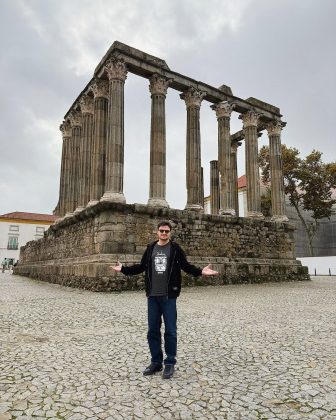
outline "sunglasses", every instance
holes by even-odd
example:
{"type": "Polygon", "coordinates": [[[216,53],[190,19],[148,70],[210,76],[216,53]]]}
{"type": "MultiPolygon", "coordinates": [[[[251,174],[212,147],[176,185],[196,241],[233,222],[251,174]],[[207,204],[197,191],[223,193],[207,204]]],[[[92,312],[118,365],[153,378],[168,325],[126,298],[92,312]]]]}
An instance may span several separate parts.
{"type": "Polygon", "coordinates": [[[166,233],[166,234],[170,233],[170,230],[159,229],[159,232],[162,233],[166,233]]]}

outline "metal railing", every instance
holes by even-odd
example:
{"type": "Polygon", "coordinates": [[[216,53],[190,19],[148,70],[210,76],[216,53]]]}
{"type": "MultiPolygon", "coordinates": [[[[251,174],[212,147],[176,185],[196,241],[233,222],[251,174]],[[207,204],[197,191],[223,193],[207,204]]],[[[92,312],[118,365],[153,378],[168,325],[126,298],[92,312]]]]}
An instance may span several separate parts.
{"type": "Polygon", "coordinates": [[[325,276],[327,275],[332,276],[336,276],[336,270],[333,271],[335,271],[333,275],[332,272],[331,268],[328,269],[329,274],[319,274],[318,275],[317,270],[318,269],[314,268],[314,275],[317,276],[323,276],[321,275],[325,276]]]}

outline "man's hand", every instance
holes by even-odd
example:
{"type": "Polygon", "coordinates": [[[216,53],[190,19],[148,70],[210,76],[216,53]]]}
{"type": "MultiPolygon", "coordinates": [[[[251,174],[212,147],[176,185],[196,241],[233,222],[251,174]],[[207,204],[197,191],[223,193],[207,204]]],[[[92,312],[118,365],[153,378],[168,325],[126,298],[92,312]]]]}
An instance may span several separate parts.
{"type": "Polygon", "coordinates": [[[114,266],[110,266],[110,268],[111,268],[115,271],[117,272],[121,272],[122,266],[122,265],[119,260],[118,260],[116,265],[114,266]]]}
{"type": "Polygon", "coordinates": [[[218,273],[218,272],[211,269],[211,264],[210,264],[206,266],[202,269],[202,275],[210,276],[217,275],[218,273]]]}

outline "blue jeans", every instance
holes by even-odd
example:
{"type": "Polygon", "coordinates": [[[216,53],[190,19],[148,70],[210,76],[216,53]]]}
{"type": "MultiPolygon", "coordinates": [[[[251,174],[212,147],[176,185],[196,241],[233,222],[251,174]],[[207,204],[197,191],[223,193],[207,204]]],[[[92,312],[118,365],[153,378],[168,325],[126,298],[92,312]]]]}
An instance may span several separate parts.
{"type": "Polygon", "coordinates": [[[163,360],[163,354],[161,344],[161,332],[162,316],[165,324],[164,343],[166,358],[163,363],[176,365],[177,339],[177,328],[176,323],[177,319],[176,302],[176,298],[168,298],[165,296],[156,296],[152,297],[148,297],[148,331],[147,338],[151,356],[151,362],[157,364],[162,364],[163,360]]]}

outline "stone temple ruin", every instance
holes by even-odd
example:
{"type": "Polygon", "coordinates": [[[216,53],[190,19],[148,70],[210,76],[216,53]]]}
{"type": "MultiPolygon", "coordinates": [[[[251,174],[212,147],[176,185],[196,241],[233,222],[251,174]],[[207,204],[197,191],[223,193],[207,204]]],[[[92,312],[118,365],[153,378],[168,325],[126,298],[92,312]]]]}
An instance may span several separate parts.
{"type": "Polygon", "coordinates": [[[67,112],[60,127],[63,138],[59,201],[54,212],[61,217],[48,230],[43,239],[31,242],[21,249],[20,260],[16,273],[52,282],[99,291],[143,288],[143,276],[127,278],[108,269],[119,258],[124,264],[138,262],[147,244],[154,240],[157,222],[163,219],[172,221],[174,225],[174,237],[185,249],[190,261],[201,266],[211,262],[220,274],[217,278],[195,279],[185,276],[184,284],[218,284],[309,279],[307,268],[295,259],[293,234],[294,228],[286,218],[281,157],[280,151],[282,123],[280,109],[251,97],[244,100],[233,95],[231,89],[225,85],[216,88],[170,70],[165,61],[115,41],[96,68],[93,77],[67,112]],[[128,71],[148,79],[151,98],[150,164],[150,192],[147,204],[127,204],[123,191],[124,163],[124,89],[128,71]],[[180,91],[180,98],[186,103],[186,174],[187,202],[184,210],[170,209],[166,199],[166,157],[165,100],[168,87],[180,91]],[[202,101],[209,101],[218,121],[218,160],[211,162],[211,179],[212,215],[203,214],[203,183],[200,148],[200,108],[202,101]],[[261,210],[261,204],[258,159],[258,134],[265,129],[269,135],[271,174],[272,221],[264,220],[261,210]],[[247,191],[247,218],[238,217],[237,169],[237,147],[245,140],[247,191]],[[242,122],[242,130],[234,134],[230,134],[230,115],[237,111],[242,122]]]}

